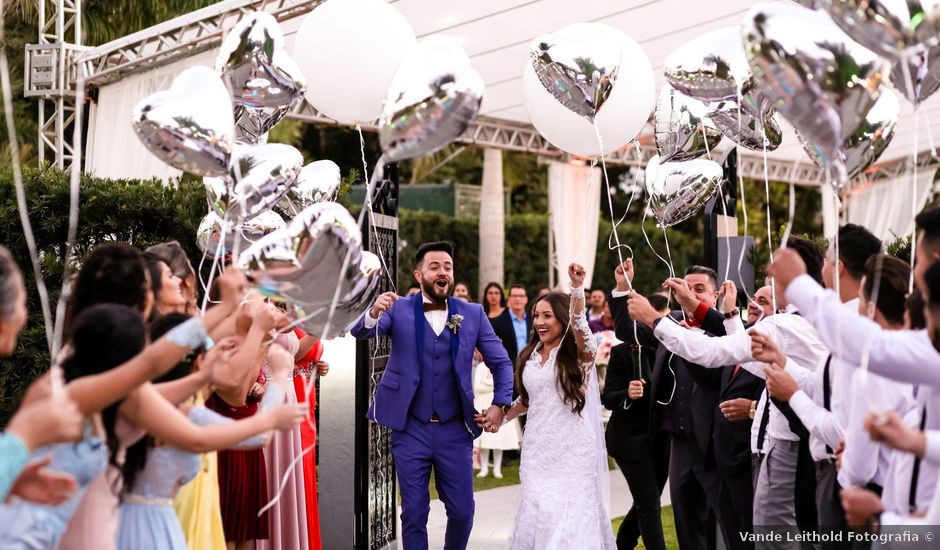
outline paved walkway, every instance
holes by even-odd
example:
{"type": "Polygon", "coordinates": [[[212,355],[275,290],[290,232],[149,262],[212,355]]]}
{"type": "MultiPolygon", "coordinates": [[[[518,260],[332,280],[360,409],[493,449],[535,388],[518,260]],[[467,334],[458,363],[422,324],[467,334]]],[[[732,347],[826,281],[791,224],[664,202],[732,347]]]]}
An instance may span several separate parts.
{"type": "MultiPolygon", "coordinates": [[[[520,485],[515,485],[482,491],[475,493],[476,511],[468,550],[504,550],[512,527],[520,496],[520,485]]],[[[611,504],[611,517],[618,517],[626,514],[632,504],[632,498],[626,483],[619,470],[610,470],[611,504]]],[[[430,549],[442,549],[446,526],[446,518],[443,503],[439,500],[432,500],[428,527],[430,549]]],[[[671,502],[667,485],[663,493],[662,504],[667,506],[671,502]]],[[[397,531],[401,533],[400,523],[397,531]]]]}

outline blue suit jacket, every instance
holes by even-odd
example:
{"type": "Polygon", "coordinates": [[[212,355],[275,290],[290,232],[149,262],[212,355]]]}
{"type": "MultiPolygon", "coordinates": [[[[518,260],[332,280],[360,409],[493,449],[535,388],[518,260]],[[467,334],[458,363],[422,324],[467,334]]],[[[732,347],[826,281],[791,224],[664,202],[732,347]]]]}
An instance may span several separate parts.
{"type": "MultiPolygon", "coordinates": [[[[417,351],[423,344],[423,324],[427,322],[424,314],[422,293],[417,294],[397,300],[372,329],[364,328],[365,314],[360,318],[350,331],[357,339],[368,339],[379,335],[392,337],[391,353],[383,376],[377,388],[367,416],[371,419],[394,430],[403,430],[420,380],[422,354],[417,351]]],[[[474,438],[482,433],[474,421],[472,373],[474,349],[479,349],[494,378],[494,403],[511,403],[513,383],[513,365],[501,341],[495,334],[481,305],[448,298],[448,322],[457,314],[464,316],[458,330],[452,336],[452,356],[457,378],[464,422],[474,438]]]]}

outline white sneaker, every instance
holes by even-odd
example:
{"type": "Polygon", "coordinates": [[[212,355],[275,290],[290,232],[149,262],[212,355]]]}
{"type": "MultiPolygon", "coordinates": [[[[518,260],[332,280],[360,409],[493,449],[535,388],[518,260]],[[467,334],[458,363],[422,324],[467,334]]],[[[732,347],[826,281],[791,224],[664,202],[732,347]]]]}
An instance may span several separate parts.
{"type": "Polygon", "coordinates": [[[481,470],[477,475],[478,478],[483,478],[487,477],[488,473],[489,472],[485,470],[481,470]]]}
{"type": "Polygon", "coordinates": [[[493,476],[497,479],[502,479],[503,477],[502,473],[499,471],[494,471],[493,476]]]}

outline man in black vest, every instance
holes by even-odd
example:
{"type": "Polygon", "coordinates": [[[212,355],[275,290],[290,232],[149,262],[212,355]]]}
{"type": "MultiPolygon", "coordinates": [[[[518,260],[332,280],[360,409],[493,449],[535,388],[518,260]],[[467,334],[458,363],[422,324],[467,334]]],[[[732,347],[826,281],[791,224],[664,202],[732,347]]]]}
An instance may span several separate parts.
{"type": "MultiPolygon", "coordinates": [[[[660,346],[649,327],[634,322],[627,313],[626,302],[634,271],[632,260],[628,260],[614,271],[618,286],[610,297],[610,308],[614,319],[617,336],[622,341],[655,350],[651,387],[655,386],[657,392],[649,394],[666,408],[662,426],[672,433],[669,479],[678,540],[681,548],[696,550],[712,547],[713,537],[708,536],[714,518],[719,518],[726,545],[730,547],[731,538],[738,534],[724,532],[719,503],[719,481],[714,458],[712,435],[714,415],[718,407],[721,372],[716,370],[691,369],[685,360],[660,346]]],[[[693,330],[703,330],[709,334],[724,335],[723,316],[714,310],[718,297],[717,274],[708,267],[689,266],[684,280],[674,279],[677,285],[680,280],[690,295],[696,297],[696,311],[673,310],[669,315],[679,322],[684,322],[693,330]],[[703,326],[697,319],[704,321],[709,326],[703,326]]]]}

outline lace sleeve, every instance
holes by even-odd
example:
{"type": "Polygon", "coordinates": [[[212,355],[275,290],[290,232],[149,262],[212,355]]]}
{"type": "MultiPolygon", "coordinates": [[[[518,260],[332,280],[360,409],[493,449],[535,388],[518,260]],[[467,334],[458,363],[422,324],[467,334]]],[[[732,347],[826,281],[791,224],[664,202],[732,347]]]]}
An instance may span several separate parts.
{"type": "MultiPolygon", "coordinates": [[[[221,415],[207,408],[199,406],[191,408],[188,417],[194,424],[203,426],[229,424],[235,422],[235,420],[221,415]]],[[[266,438],[263,434],[259,434],[243,440],[229,448],[234,449],[251,449],[263,446],[266,442],[266,438]]]]}
{"type": "Polygon", "coordinates": [[[589,327],[585,312],[581,312],[573,315],[572,320],[572,330],[578,331],[583,339],[583,348],[578,350],[582,369],[586,371],[593,367],[595,357],[597,350],[597,344],[593,334],[589,327]]]}

